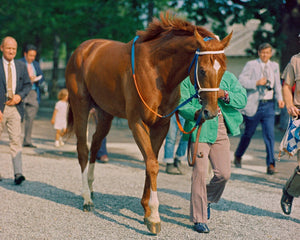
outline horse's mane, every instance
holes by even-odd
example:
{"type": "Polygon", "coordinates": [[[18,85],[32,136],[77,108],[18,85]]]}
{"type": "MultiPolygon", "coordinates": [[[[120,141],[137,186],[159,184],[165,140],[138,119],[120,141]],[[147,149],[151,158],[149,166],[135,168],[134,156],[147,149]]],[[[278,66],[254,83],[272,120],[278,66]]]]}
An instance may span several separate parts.
{"type": "Polygon", "coordinates": [[[137,31],[137,35],[139,36],[141,41],[145,42],[159,37],[162,33],[166,33],[172,31],[177,35],[194,35],[195,28],[202,37],[210,36],[208,37],[214,37],[214,34],[202,27],[198,26],[196,26],[185,20],[174,15],[170,15],[169,11],[168,10],[165,14],[161,13],[160,14],[160,19],[157,18],[153,18],[153,22],[149,23],[148,27],[145,31],[139,30],[141,31],[137,31]]]}

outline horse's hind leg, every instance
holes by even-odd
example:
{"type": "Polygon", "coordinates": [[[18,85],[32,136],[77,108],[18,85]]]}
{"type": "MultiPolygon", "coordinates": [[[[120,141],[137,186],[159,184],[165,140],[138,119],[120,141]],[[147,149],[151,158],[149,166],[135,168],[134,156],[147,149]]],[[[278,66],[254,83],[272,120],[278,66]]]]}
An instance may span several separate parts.
{"type": "Polygon", "coordinates": [[[93,199],[93,189],[94,173],[94,169],[96,157],[98,151],[101,145],[102,141],[106,136],[110,130],[113,117],[113,116],[105,112],[102,109],[98,108],[96,113],[98,117],[97,118],[97,123],[96,130],[93,136],[91,147],[91,152],[89,168],[88,175],[88,182],[89,188],[91,192],[91,196],[93,199]]]}
{"type": "Polygon", "coordinates": [[[70,106],[72,110],[73,114],[74,122],[74,129],[77,139],[77,150],[79,163],[81,168],[82,178],[82,196],[84,200],[83,207],[83,211],[91,211],[94,205],[93,204],[88,184],[88,171],[92,171],[90,165],[88,170],[87,166],[88,162],[88,156],[89,152],[87,144],[87,128],[88,120],[90,105],[90,100],[87,94],[76,95],[72,90],[69,90],[70,100],[70,106]]]}

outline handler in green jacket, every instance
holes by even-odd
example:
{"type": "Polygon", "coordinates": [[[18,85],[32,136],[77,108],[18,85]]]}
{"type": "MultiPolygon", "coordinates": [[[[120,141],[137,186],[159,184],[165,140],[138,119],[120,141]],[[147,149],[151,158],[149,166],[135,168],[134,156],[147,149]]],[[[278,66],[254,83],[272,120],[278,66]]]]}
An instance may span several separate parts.
{"type": "MultiPolygon", "coordinates": [[[[230,143],[227,133],[234,135],[240,134],[240,129],[239,127],[243,120],[241,113],[236,109],[241,109],[245,107],[247,102],[247,97],[246,90],[240,84],[236,77],[231,73],[226,71],[223,76],[220,85],[218,94],[219,100],[218,99],[219,112],[218,116],[203,123],[199,139],[198,148],[195,163],[193,167],[192,178],[190,206],[190,219],[194,224],[194,228],[197,232],[204,233],[208,233],[209,229],[207,225],[207,221],[210,217],[210,203],[215,203],[219,201],[224,190],[226,182],[230,179],[230,168],[231,164],[230,157],[230,143]],[[210,160],[214,175],[207,186],[206,181],[208,165],[208,160],[210,160]]],[[[186,119],[184,127],[185,131],[189,131],[194,127],[198,116],[202,107],[199,103],[198,99],[195,98],[179,110],[180,114],[186,119]]],[[[196,92],[188,76],[181,84],[181,98],[180,102],[182,102],[189,98],[189,97],[196,92]]],[[[195,146],[196,136],[197,131],[193,131],[191,138],[191,151],[193,156],[193,150],[195,146]]],[[[190,135],[185,135],[187,141],[190,135]]]]}

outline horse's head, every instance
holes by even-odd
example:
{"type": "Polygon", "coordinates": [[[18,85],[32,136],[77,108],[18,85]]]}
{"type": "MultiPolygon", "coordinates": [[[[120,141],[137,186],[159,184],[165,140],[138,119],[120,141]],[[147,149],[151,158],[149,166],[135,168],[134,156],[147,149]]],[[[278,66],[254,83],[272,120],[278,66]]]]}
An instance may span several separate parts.
{"type": "Polygon", "coordinates": [[[195,60],[190,76],[192,83],[196,83],[198,88],[199,94],[199,100],[202,105],[202,119],[206,119],[205,120],[213,118],[217,116],[218,110],[218,104],[217,106],[218,98],[219,85],[226,68],[226,58],[224,54],[224,49],[227,47],[232,36],[232,32],[221,41],[216,38],[202,38],[196,29],[194,33],[199,47],[195,54],[195,60]]]}

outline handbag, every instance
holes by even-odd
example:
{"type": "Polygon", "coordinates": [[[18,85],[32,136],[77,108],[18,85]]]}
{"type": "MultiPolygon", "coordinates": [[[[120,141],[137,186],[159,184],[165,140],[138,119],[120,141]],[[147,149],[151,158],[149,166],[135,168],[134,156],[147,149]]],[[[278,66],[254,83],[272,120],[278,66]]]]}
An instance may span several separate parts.
{"type": "Polygon", "coordinates": [[[281,156],[282,156],[286,153],[290,156],[294,156],[300,148],[300,119],[297,118],[299,117],[290,117],[288,125],[285,133],[280,144],[279,151],[278,160],[280,160],[281,156]]]}

